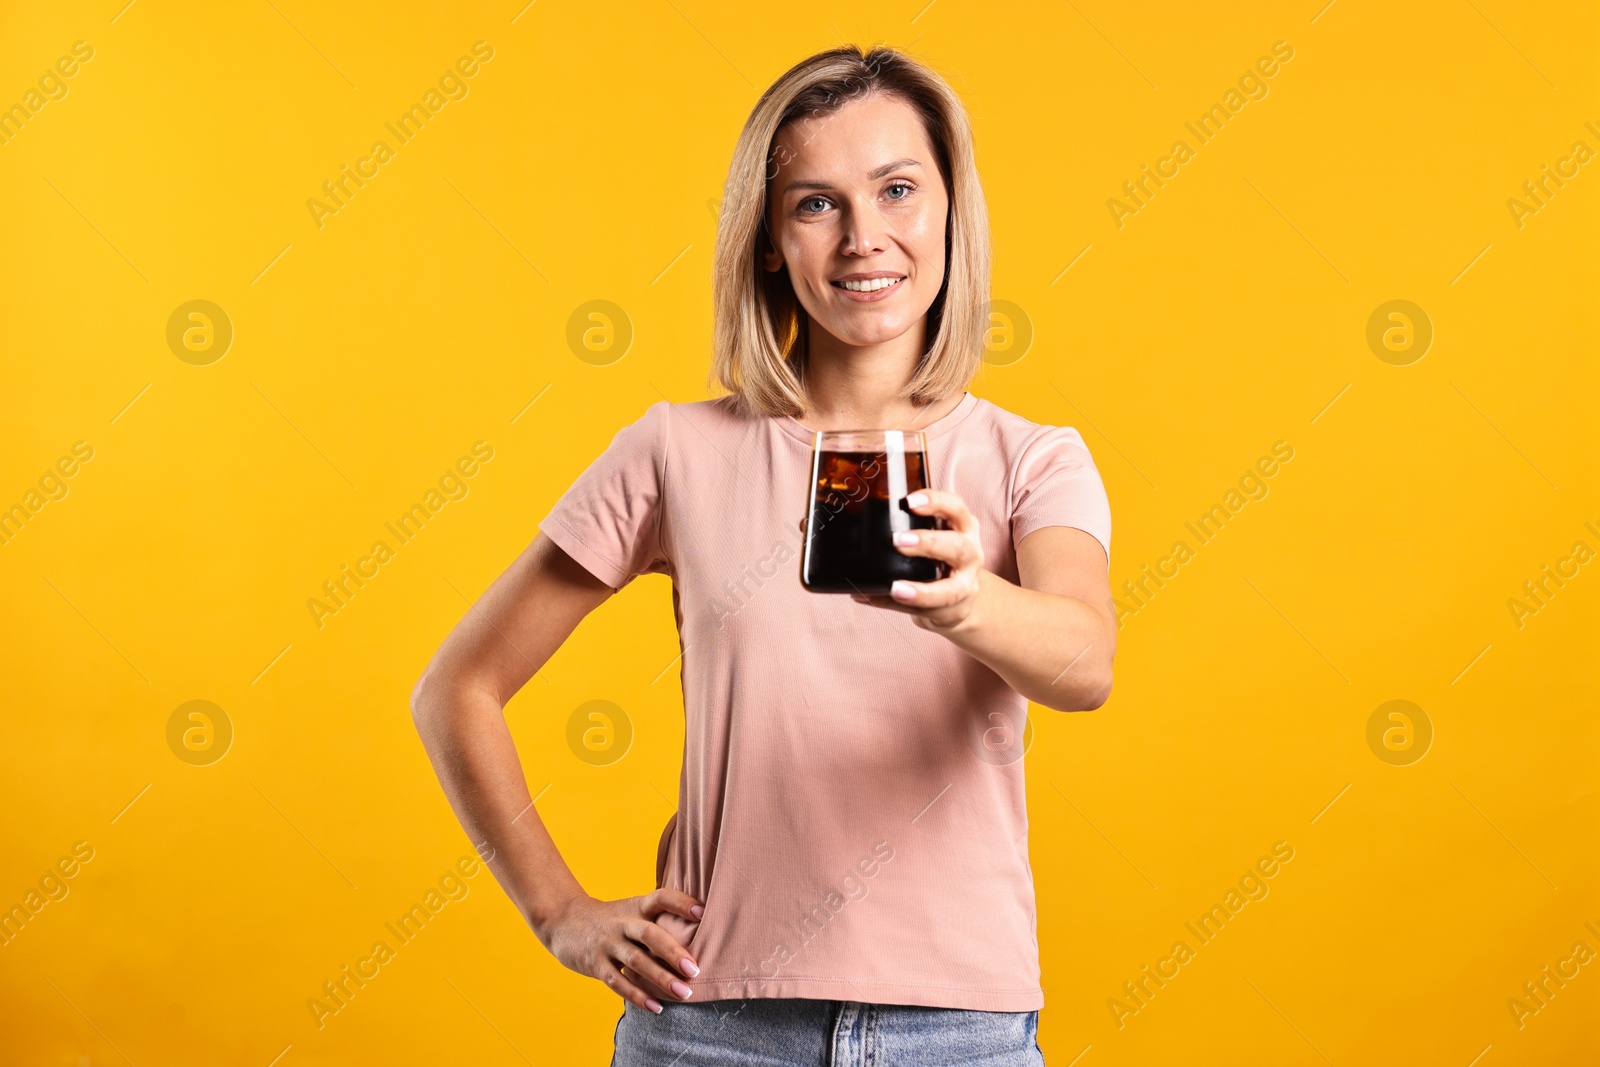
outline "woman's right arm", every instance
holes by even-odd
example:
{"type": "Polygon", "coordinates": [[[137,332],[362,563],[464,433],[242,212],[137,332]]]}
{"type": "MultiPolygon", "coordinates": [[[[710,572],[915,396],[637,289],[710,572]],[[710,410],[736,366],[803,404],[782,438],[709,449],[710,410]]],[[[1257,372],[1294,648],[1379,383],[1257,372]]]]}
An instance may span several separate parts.
{"type": "Polygon", "coordinates": [[[686,988],[662,964],[691,977],[699,971],[682,945],[652,920],[667,910],[695,922],[699,901],[676,889],[661,888],[640,897],[605,902],[589,896],[568,868],[534,807],[503,709],[584,618],[614,592],[541,533],[493,584],[444,640],[416,684],[411,697],[413,720],[456,816],[497,879],[543,945],[567,967],[605,982],[613,991],[646,1010],[659,1011],[654,995],[686,1000],[686,988]]]}

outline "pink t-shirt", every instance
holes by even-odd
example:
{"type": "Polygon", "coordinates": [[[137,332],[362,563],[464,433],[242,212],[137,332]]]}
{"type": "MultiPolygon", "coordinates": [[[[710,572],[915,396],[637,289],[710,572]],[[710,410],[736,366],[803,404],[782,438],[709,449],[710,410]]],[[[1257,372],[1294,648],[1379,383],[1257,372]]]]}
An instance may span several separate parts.
{"type": "MultiPolygon", "coordinates": [[[[983,663],[900,613],[802,589],[799,522],[809,512],[812,432],[793,417],[740,417],[726,397],[688,403],[655,402],[616,438],[557,501],[540,529],[574,559],[614,589],[643,573],[672,577],[687,727],[678,808],[660,835],[655,885],[680,888],[705,903],[699,923],[668,914],[656,920],[696,954],[695,1000],[790,997],[1002,1011],[1042,1008],[1021,739],[1028,702],[983,663]]],[[[1109,550],[1110,510],[1100,475],[1076,429],[1036,424],[967,392],[955,409],[925,427],[931,485],[960,495],[978,520],[988,570],[1017,583],[1015,543],[1040,526],[1083,528],[1109,550]]]]}

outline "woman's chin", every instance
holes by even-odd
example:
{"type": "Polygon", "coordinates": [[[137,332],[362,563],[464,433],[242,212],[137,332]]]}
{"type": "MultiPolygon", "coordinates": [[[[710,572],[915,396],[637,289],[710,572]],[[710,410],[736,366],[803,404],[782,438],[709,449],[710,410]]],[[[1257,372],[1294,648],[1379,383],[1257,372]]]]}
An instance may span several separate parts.
{"type": "Polygon", "coordinates": [[[911,324],[899,321],[898,317],[889,321],[878,320],[870,323],[854,322],[839,324],[820,323],[828,334],[844,345],[852,347],[864,347],[882,344],[896,340],[907,332],[911,324]]]}

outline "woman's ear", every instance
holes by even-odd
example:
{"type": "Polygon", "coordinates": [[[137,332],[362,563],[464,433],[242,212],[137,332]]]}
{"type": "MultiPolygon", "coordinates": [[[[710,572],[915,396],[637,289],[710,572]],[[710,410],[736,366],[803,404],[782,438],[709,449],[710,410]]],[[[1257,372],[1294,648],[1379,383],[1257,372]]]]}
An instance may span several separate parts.
{"type": "Polygon", "coordinates": [[[759,227],[757,240],[759,252],[763,267],[767,272],[775,272],[783,268],[783,258],[781,253],[776,249],[768,223],[767,219],[763,216],[759,222],[759,227]]]}

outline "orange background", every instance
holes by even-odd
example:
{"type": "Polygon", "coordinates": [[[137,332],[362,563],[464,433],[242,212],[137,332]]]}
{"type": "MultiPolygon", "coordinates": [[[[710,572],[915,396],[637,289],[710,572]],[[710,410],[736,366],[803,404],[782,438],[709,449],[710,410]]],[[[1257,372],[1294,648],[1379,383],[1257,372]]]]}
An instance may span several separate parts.
{"type": "MultiPolygon", "coordinates": [[[[547,955],[488,876],[450,876],[471,853],[410,722],[408,693],[430,654],[613,433],[657,399],[704,399],[715,206],[738,130],[761,89],[806,54],[847,41],[905,46],[944,73],[970,106],[993,224],[997,333],[976,393],[1040,423],[1078,426],[1096,457],[1114,508],[1112,580],[1126,604],[1113,698],[1095,713],[1035,712],[1028,762],[1044,985],[1040,1040],[1051,1064],[1567,1064],[1600,1044],[1600,964],[1567,962],[1579,942],[1600,953],[1594,705],[1600,499],[1594,456],[1597,175],[1572,149],[1600,150],[1592,5],[1503,3],[981,6],[945,2],[766,9],[728,3],[334,6],[283,0],[237,4],[12,4],[0,18],[0,102],[26,108],[0,149],[5,241],[0,277],[0,507],[25,509],[0,549],[6,720],[0,906],[40,904],[0,950],[0,1033],[8,1062],[63,1065],[605,1062],[621,1000],[547,955]],[[307,1004],[433,889],[439,911],[337,1014],[318,1020],[307,1004]],[[1294,853],[1208,945],[1186,931],[1281,840],[1294,853]],[[1208,144],[1187,131],[1278,43],[1293,52],[1208,144]],[[386,130],[481,41],[491,51],[411,140],[386,130]],[[1193,154],[1131,215],[1107,206],[1182,138],[1193,154]],[[306,206],[382,139],[394,149],[335,213],[306,206]],[[613,303],[611,348],[569,343],[573,312],[594,299],[613,303]],[[1123,990],[1182,938],[1194,955],[1142,1005],[1123,990]],[[321,625],[307,604],[349,565],[371,577],[321,625]],[[436,514],[403,545],[384,526],[438,489],[436,514]],[[1539,1006],[1523,990],[1548,965],[1572,976],[1539,1006]],[[1222,532],[1203,544],[1186,528],[1217,503],[1230,510],[1222,532]],[[1270,478],[1246,478],[1279,441],[1294,451],[1270,478]],[[1517,211],[1547,164],[1570,177],[1517,211]],[[1546,564],[1569,575],[1517,614],[1546,564]],[[1169,577],[1129,600],[1147,565],[1169,577]],[[493,457],[448,474],[480,441],[493,457]],[[381,538],[392,558],[360,564],[381,538]]],[[[683,745],[669,581],[651,575],[596,611],[507,709],[539,810],[588,892],[608,898],[647,892],[683,745]],[[589,700],[613,702],[633,738],[621,757],[599,766],[568,745],[569,717],[589,700]]]]}

